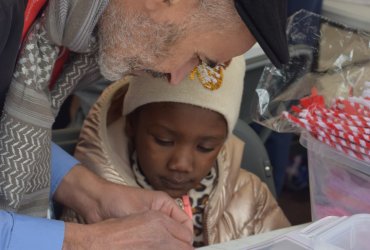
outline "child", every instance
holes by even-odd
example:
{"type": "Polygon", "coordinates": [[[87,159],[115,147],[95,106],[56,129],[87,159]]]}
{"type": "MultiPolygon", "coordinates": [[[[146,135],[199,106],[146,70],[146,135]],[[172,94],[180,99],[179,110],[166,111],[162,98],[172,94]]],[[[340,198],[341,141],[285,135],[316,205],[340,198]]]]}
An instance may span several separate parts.
{"type": "MultiPolygon", "coordinates": [[[[214,82],[209,83],[202,73],[205,69],[202,65],[195,69],[193,76],[194,80],[188,79],[176,86],[169,85],[166,79],[153,78],[146,75],[115,83],[106,90],[93,107],[84,123],[75,155],[84,165],[88,166],[99,175],[110,181],[131,186],[164,191],[175,199],[189,194],[192,208],[194,227],[194,247],[218,243],[287,226],[289,223],[265,184],[260,181],[258,177],[240,168],[244,144],[232,134],[239,112],[243,88],[245,66],[243,57],[238,57],[233,59],[225,71],[219,68],[213,76],[214,82]],[[214,90],[206,89],[208,83],[210,88],[217,88],[214,90]]],[[[74,217],[73,211],[65,211],[62,219],[69,220],[74,217]]]]}

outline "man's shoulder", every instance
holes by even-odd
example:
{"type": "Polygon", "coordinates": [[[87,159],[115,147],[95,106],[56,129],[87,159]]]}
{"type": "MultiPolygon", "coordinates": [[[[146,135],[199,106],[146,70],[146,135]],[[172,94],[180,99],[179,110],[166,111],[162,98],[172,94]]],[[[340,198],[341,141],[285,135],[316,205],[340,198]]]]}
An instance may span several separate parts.
{"type": "Polygon", "coordinates": [[[28,1],[26,0],[0,0],[0,11],[4,13],[9,13],[17,10],[21,13],[23,13],[27,4],[28,1]]]}
{"type": "MultiPolygon", "coordinates": [[[[27,0],[0,0],[0,29],[0,33],[2,33],[1,31],[4,31],[5,27],[11,27],[13,22],[19,22],[19,21],[23,22],[24,12],[27,4],[27,0]]],[[[4,38],[4,34],[2,34],[2,38],[4,38]]]]}

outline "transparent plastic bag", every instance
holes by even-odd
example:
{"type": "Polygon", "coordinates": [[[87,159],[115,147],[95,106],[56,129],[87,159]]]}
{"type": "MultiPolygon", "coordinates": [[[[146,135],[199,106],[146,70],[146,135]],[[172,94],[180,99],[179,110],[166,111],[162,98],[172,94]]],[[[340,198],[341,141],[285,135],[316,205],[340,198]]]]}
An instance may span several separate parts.
{"type": "Polygon", "coordinates": [[[289,46],[290,60],[282,69],[278,69],[271,65],[265,67],[256,89],[257,98],[254,102],[251,115],[253,120],[277,132],[300,132],[299,127],[295,126],[282,116],[283,111],[291,112],[292,106],[299,105],[300,100],[305,97],[310,96],[313,89],[324,98],[325,105],[330,106],[337,97],[360,96],[364,90],[366,82],[370,82],[370,32],[357,30],[331,21],[322,16],[302,10],[290,17],[287,29],[289,46]]]}

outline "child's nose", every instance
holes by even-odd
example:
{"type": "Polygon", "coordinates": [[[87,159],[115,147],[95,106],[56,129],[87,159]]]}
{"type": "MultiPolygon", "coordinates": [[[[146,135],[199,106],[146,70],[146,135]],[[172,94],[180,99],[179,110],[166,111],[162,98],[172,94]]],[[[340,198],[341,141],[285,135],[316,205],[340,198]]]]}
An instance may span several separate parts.
{"type": "Polygon", "coordinates": [[[191,172],[193,169],[194,160],[190,149],[182,148],[174,151],[168,166],[170,170],[184,172],[191,172]]]}

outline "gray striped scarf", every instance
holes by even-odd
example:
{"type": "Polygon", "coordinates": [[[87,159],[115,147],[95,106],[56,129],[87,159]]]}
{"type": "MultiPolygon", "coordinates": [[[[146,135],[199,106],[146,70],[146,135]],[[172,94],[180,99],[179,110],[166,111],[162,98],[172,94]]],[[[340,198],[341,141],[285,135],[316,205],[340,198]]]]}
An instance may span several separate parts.
{"type": "Polygon", "coordinates": [[[62,103],[73,90],[84,75],[96,72],[98,67],[96,53],[97,44],[92,35],[95,25],[107,4],[108,0],[50,0],[48,8],[44,17],[36,21],[29,32],[20,51],[19,57],[5,104],[0,123],[0,209],[4,209],[30,215],[45,217],[49,203],[50,183],[50,163],[51,127],[62,103]],[[73,54],[72,60],[67,64],[52,90],[48,88],[53,66],[58,57],[59,51],[59,45],[64,46],[79,54],[73,54]]]}

